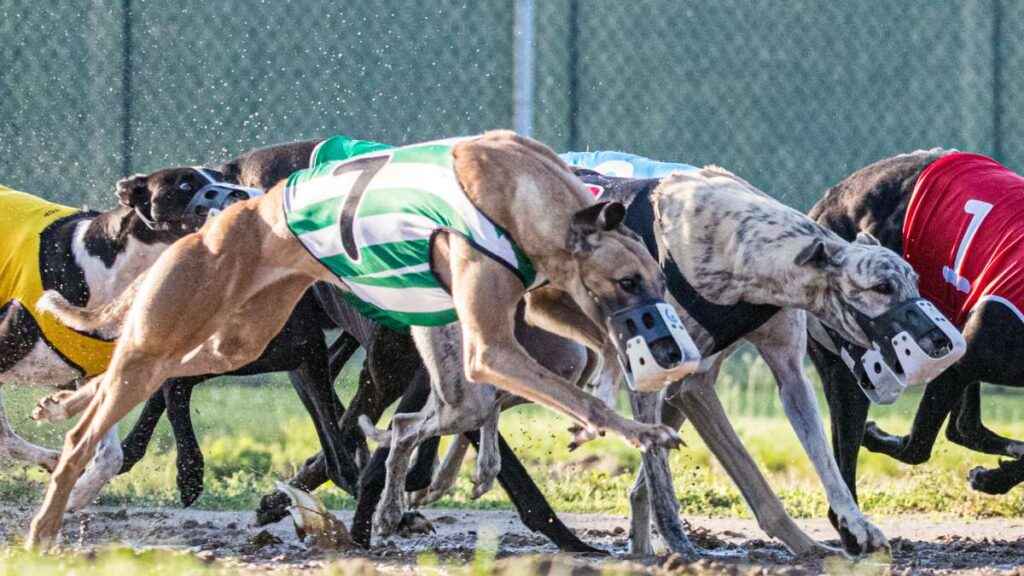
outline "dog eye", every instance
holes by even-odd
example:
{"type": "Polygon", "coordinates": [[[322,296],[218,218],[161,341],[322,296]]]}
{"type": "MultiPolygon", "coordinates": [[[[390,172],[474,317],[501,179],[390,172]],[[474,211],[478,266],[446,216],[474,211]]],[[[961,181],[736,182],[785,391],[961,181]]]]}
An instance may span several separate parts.
{"type": "Polygon", "coordinates": [[[879,284],[873,287],[872,286],[872,290],[880,294],[885,295],[892,295],[895,291],[895,287],[892,282],[887,281],[879,284]]]}
{"type": "Polygon", "coordinates": [[[192,187],[191,186],[188,182],[183,182],[179,184],[179,189],[186,192],[191,191],[192,187]]]}
{"type": "Polygon", "coordinates": [[[637,276],[635,274],[634,276],[626,277],[619,279],[617,282],[620,288],[627,293],[634,294],[638,293],[640,288],[640,283],[637,276]]]}

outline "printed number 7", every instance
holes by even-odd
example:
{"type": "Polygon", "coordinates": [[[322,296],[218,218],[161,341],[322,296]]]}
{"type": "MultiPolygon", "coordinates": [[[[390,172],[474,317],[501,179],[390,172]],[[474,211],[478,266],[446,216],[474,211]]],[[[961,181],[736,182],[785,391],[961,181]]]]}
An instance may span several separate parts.
{"type": "Polygon", "coordinates": [[[943,278],[946,282],[955,286],[958,291],[969,294],[971,287],[971,281],[961,275],[961,269],[968,248],[985,218],[993,208],[992,204],[972,199],[966,202],[963,210],[972,216],[971,220],[956,253],[953,267],[944,266],[942,272],[943,278]]]}
{"type": "Polygon", "coordinates": [[[391,155],[384,155],[361,158],[341,164],[333,173],[334,177],[349,172],[360,172],[348,193],[342,208],[339,221],[342,245],[347,256],[354,261],[359,261],[361,256],[355,240],[355,218],[358,207],[367,187],[379,170],[385,166],[391,159],[391,155]]]}

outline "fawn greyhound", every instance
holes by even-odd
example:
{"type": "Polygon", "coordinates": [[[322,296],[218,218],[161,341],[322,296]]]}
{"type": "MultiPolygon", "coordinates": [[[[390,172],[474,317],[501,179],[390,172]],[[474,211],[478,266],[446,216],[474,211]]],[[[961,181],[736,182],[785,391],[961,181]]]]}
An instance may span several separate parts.
{"type": "MultiPolygon", "coordinates": [[[[67,414],[85,411],[79,423],[66,437],[64,450],[28,536],[27,546],[46,546],[57,537],[68,495],[102,435],[134,406],[148,398],[168,377],[231,371],[255,359],[282,325],[305,290],[317,279],[337,284],[380,311],[389,308],[412,325],[417,322],[444,324],[460,319],[467,377],[474,381],[490,382],[518,396],[556,408],[589,428],[615,431],[637,446],[676,446],[679,435],[667,426],[632,422],[535,362],[514,339],[514,310],[536,278],[565,293],[579,309],[553,297],[528,311],[565,334],[603,351],[611,341],[623,354],[641,338],[648,363],[663,367],[661,373],[643,371],[631,358],[625,362],[637,376],[637,384],[652,389],[693,370],[695,358],[686,355],[691,349],[665,326],[671,321],[653,308],[664,298],[664,278],[638,238],[619,228],[624,209],[616,203],[598,204],[555,154],[538,143],[503,131],[450,143],[447,155],[422,155],[424,144],[401,153],[407,162],[419,158],[453,172],[458,187],[475,209],[491,222],[489,239],[507,247],[502,258],[480,251],[467,235],[441,230],[428,236],[426,267],[412,282],[428,282],[422,301],[409,302],[377,289],[391,282],[374,283],[364,268],[364,283],[344,282],[339,270],[312,256],[333,242],[350,257],[329,262],[342,268],[363,257],[358,244],[368,239],[349,230],[300,240],[301,233],[316,232],[316,227],[289,219],[284,201],[295,201],[291,179],[274,186],[265,196],[233,205],[198,231],[173,245],[107,312],[113,318],[124,316],[123,329],[108,370],[65,399],[67,414]],[[636,323],[656,325],[655,334],[672,334],[649,342],[636,323]],[[633,322],[634,333],[609,333],[623,319],[633,322]],[[513,257],[522,267],[517,274],[507,264],[513,257]],[[535,271],[534,279],[524,282],[523,269],[535,271]]],[[[346,175],[352,198],[360,199],[375,171],[385,174],[386,162],[330,168],[346,175]]],[[[356,201],[335,206],[336,213],[349,218],[360,207],[356,201]]],[[[308,197],[305,217],[318,215],[308,197]]],[[[371,228],[366,234],[404,232],[371,228]]],[[[400,168],[382,177],[401,179],[400,168]]],[[[320,186],[314,193],[330,193],[332,186],[320,186]]]]}

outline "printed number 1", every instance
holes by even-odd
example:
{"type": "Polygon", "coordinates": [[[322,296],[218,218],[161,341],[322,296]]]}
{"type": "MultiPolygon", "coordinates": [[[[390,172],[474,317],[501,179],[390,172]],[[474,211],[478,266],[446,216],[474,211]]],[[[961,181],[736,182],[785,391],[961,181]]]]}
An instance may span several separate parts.
{"type": "Polygon", "coordinates": [[[972,199],[966,202],[964,209],[966,213],[971,215],[971,220],[956,253],[953,267],[944,266],[942,271],[943,277],[946,282],[955,286],[958,291],[969,294],[971,287],[971,281],[961,275],[961,270],[966,253],[974,237],[985,218],[993,208],[992,204],[972,199]]]}
{"type": "Polygon", "coordinates": [[[334,177],[349,172],[360,172],[352,186],[344,202],[339,219],[340,232],[343,247],[348,257],[354,261],[360,261],[360,252],[355,240],[355,218],[358,207],[366,189],[374,177],[391,159],[390,155],[363,157],[340,165],[333,173],[334,177]]]}

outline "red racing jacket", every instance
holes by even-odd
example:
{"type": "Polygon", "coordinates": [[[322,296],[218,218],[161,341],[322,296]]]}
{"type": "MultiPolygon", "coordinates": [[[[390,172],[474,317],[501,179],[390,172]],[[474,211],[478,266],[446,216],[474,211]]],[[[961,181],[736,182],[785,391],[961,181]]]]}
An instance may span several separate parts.
{"type": "Polygon", "coordinates": [[[971,310],[982,301],[993,299],[1006,304],[1023,320],[1024,298],[1024,178],[990,158],[976,154],[955,152],[936,160],[919,175],[903,224],[903,255],[920,276],[920,293],[933,303],[961,330],[971,310]]]}

